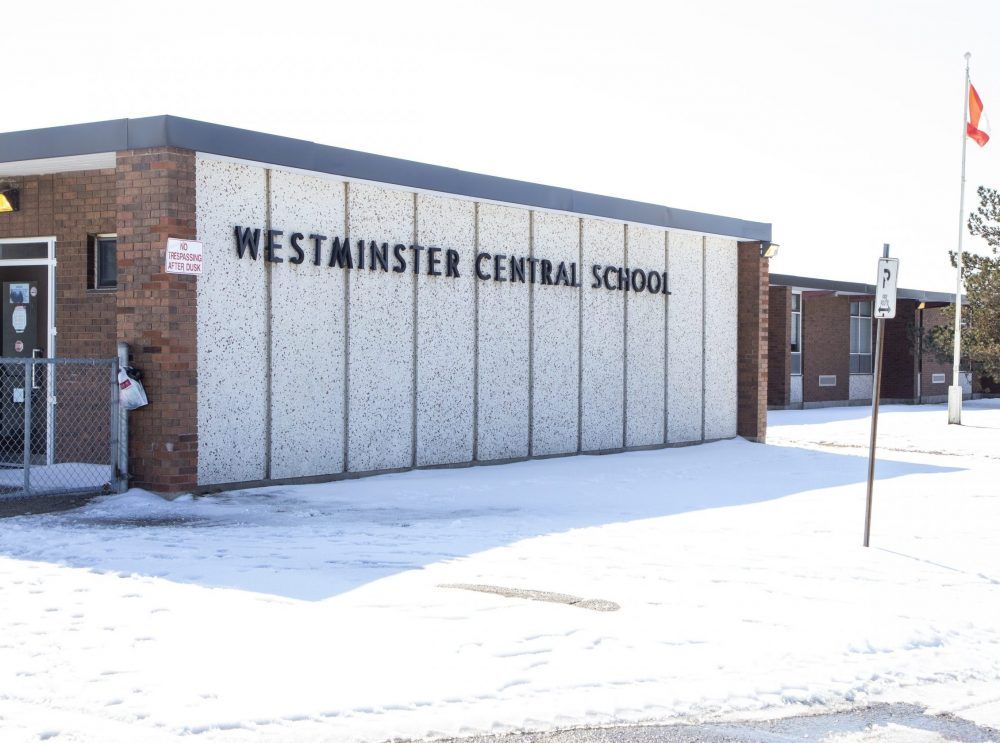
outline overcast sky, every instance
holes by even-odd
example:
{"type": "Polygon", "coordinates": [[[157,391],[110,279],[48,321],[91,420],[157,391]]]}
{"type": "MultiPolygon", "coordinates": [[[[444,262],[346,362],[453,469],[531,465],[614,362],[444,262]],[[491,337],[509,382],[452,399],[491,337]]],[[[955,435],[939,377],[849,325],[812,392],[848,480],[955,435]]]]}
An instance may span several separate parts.
{"type": "Polygon", "coordinates": [[[780,251],[771,271],[870,282],[884,241],[901,260],[902,287],[954,290],[946,252],[957,244],[964,54],[972,51],[972,79],[997,126],[996,140],[982,149],[969,141],[967,211],[975,207],[978,184],[1000,187],[1000,4],[995,0],[783,2],[497,2],[239,2],[109,3],[5,3],[2,21],[4,70],[0,110],[0,131],[158,114],[172,114],[474,171],[772,223],[780,251]]]}

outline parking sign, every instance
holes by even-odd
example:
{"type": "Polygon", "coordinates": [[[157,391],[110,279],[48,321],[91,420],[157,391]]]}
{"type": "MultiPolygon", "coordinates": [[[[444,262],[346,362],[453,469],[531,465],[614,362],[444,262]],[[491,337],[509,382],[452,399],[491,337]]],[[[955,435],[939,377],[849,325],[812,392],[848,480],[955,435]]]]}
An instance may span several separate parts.
{"type": "Polygon", "coordinates": [[[875,299],[873,313],[874,318],[889,319],[895,318],[896,311],[898,264],[898,258],[880,258],[878,262],[878,273],[875,286],[875,299]]]}

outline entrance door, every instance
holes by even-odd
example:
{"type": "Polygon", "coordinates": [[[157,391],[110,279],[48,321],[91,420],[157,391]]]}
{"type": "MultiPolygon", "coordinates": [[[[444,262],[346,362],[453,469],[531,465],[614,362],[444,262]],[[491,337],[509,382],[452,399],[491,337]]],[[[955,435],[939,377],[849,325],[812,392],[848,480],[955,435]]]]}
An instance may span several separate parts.
{"type": "Polygon", "coordinates": [[[24,462],[25,408],[26,396],[31,395],[30,450],[32,463],[45,463],[48,455],[51,419],[47,394],[50,371],[46,364],[39,364],[30,371],[27,380],[24,364],[5,363],[7,359],[49,358],[49,316],[49,265],[10,264],[0,260],[0,357],[0,428],[0,466],[22,467],[24,462]]]}

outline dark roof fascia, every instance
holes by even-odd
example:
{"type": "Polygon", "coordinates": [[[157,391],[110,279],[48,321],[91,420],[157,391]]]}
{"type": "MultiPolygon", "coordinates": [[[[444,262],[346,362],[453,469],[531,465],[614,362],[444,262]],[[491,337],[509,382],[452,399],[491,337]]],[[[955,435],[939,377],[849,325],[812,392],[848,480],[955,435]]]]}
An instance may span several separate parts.
{"type": "Polygon", "coordinates": [[[135,119],[124,119],[0,134],[0,163],[156,147],[172,147],[249,161],[474,198],[580,214],[755,241],[771,242],[771,224],[669,207],[492,176],[345,149],[312,142],[171,116],[157,116],[135,119]]]}
{"type": "Polygon", "coordinates": [[[0,134],[0,162],[11,162],[112,152],[127,149],[129,120],[121,119],[0,134]]]}
{"type": "MultiPolygon", "coordinates": [[[[867,284],[779,274],[770,274],[769,283],[773,286],[786,286],[810,290],[831,291],[843,294],[875,296],[875,284],[867,284]]],[[[941,302],[947,304],[953,304],[955,294],[898,288],[897,293],[897,298],[928,302],[941,302]]]]}

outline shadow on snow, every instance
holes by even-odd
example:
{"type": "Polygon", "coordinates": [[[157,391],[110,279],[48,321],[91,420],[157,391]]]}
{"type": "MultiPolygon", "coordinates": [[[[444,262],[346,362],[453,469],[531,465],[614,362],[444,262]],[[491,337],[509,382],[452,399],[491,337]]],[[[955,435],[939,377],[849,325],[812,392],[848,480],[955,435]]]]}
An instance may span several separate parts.
{"type": "MultiPolygon", "coordinates": [[[[168,501],[142,491],[101,498],[72,512],[11,518],[0,522],[0,554],[16,558],[52,562],[100,571],[155,576],[174,581],[280,595],[294,599],[321,600],[393,574],[471,555],[532,537],[595,526],[761,502],[807,491],[864,483],[867,458],[784,446],[759,445],[736,439],[706,445],[601,456],[578,456],[485,467],[425,470],[321,484],[270,487],[168,501]]],[[[955,471],[948,467],[880,460],[875,471],[877,479],[955,471]]]]}

